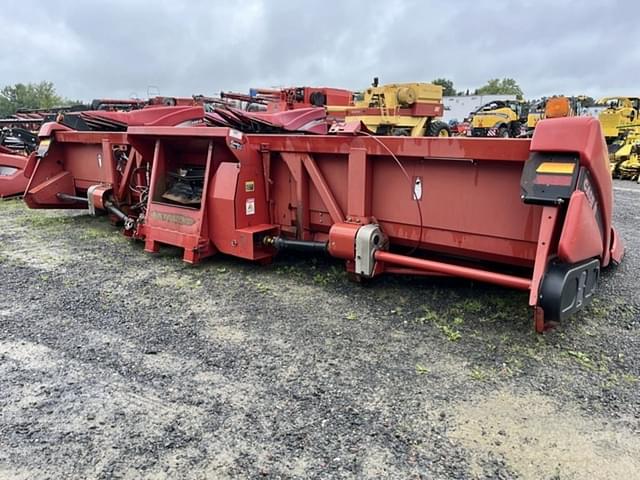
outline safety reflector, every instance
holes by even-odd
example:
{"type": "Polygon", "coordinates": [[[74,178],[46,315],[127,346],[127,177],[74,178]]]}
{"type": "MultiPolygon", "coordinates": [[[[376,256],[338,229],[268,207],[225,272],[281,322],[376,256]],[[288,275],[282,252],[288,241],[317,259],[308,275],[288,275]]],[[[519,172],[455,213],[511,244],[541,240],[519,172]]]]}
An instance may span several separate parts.
{"type": "Polygon", "coordinates": [[[48,151],[51,144],[51,139],[49,138],[45,138],[40,140],[38,147],[37,156],[42,157],[44,157],[48,151]]]}
{"type": "Polygon", "coordinates": [[[532,152],[523,169],[521,178],[522,200],[527,204],[550,205],[558,205],[568,200],[575,188],[580,168],[579,160],[574,153],[552,153],[532,152]]]}
{"type": "Polygon", "coordinates": [[[573,174],[575,167],[574,163],[545,162],[544,162],[536,168],[536,173],[549,174],[566,174],[570,175],[573,174]]]}
{"type": "Polygon", "coordinates": [[[544,174],[540,175],[536,175],[534,180],[534,184],[541,185],[569,186],[572,184],[573,177],[568,175],[557,175],[544,174]]]}

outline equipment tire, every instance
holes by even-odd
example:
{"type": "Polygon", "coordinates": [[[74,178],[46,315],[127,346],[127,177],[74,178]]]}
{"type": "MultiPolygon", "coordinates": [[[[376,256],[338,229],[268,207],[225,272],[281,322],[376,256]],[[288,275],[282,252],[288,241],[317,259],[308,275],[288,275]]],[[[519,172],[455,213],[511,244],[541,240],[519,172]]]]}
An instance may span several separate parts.
{"type": "Polygon", "coordinates": [[[498,128],[496,135],[496,137],[501,138],[509,138],[510,136],[508,128],[504,126],[502,126],[498,128]]]}
{"type": "Polygon", "coordinates": [[[429,123],[427,130],[427,136],[432,137],[452,137],[450,128],[448,124],[442,121],[437,121],[437,120],[429,123]]]}
{"type": "Polygon", "coordinates": [[[327,99],[325,94],[319,91],[316,91],[311,93],[309,98],[310,102],[313,106],[320,107],[324,107],[327,103],[327,99]]]}

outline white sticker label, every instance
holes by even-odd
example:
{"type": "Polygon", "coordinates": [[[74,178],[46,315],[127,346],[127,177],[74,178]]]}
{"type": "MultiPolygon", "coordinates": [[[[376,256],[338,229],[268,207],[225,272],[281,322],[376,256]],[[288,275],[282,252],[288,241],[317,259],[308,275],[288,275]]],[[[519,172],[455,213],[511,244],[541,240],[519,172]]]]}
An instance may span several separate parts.
{"type": "Polygon", "coordinates": [[[238,140],[242,140],[243,136],[243,134],[241,131],[234,129],[230,129],[229,132],[229,136],[238,140]]]}
{"type": "Polygon", "coordinates": [[[255,200],[254,198],[250,198],[246,200],[245,208],[246,214],[247,215],[254,215],[255,213],[255,200]]]}
{"type": "Polygon", "coordinates": [[[420,177],[415,177],[414,180],[414,200],[421,200],[422,196],[422,178],[420,177]]]}

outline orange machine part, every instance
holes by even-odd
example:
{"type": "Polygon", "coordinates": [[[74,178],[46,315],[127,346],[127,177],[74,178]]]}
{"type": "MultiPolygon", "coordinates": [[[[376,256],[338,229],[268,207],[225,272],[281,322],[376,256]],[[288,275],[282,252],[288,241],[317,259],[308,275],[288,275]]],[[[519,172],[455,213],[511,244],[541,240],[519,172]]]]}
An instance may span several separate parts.
{"type": "Polygon", "coordinates": [[[545,107],[545,118],[557,118],[566,117],[570,115],[570,111],[571,109],[569,99],[565,97],[552,97],[547,100],[545,107]]]}

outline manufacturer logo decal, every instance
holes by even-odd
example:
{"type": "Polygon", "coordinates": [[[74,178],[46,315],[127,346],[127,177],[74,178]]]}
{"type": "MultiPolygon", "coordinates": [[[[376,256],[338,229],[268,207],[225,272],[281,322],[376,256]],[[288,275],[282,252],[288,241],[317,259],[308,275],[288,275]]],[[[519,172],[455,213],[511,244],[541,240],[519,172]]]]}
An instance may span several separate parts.
{"type": "Polygon", "coordinates": [[[163,222],[189,226],[194,224],[195,220],[190,217],[178,214],[165,213],[153,211],[151,214],[152,218],[163,222]]]}

